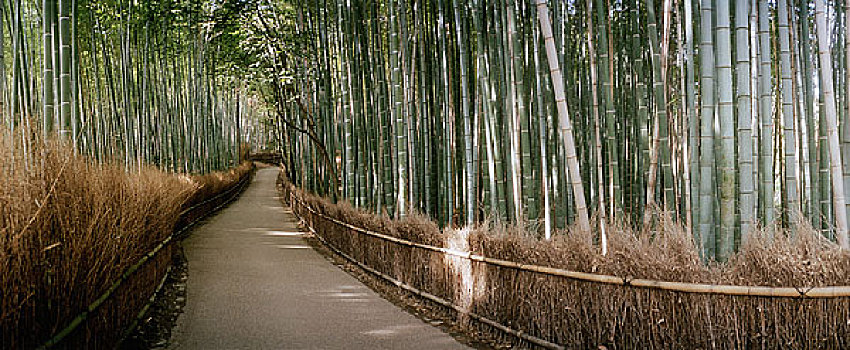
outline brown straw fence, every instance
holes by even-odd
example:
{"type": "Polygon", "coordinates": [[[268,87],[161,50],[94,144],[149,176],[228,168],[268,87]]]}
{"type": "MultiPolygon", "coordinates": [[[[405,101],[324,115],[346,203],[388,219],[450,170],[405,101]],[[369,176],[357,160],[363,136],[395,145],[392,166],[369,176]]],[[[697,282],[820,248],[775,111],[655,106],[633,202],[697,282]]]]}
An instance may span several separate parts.
{"type": "Polygon", "coordinates": [[[173,243],[185,237],[195,225],[236,199],[250,182],[254,169],[252,164],[247,165],[243,163],[235,171],[238,176],[234,182],[227,181],[207,182],[218,186],[197,192],[187,201],[184,208],[179,214],[172,233],[129,268],[102,294],[79,315],[39,348],[44,349],[59,347],[64,348],[112,348],[132,332],[151,305],[157,292],[161,289],[170,270],[174,247],[173,243]],[[143,273],[147,270],[151,270],[147,276],[143,273]],[[121,312],[115,313],[117,307],[121,312]]]}
{"type": "MultiPolygon", "coordinates": [[[[134,243],[147,246],[127,264],[111,274],[112,278],[101,281],[103,287],[90,289],[97,292],[75,293],[71,291],[83,288],[75,285],[69,285],[67,295],[57,295],[50,301],[38,296],[29,297],[18,309],[11,310],[0,326],[0,348],[31,348],[96,349],[113,348],[134,326],[149,306],[156,291],[160,289],[171,265],[174,245],[193,225],[236,198],[250,181],[254,164],[244,163],[227,173],[219,173],[194,177],[194,181],[205,184],[188,196],[170,221],[170,225],[151,226],[155,240],[134,243]],[[52,316],[42,312],[45,308],[59,310],[60,314],[52,316]],[[204,179],[207,175],[218,178],[204,179]]],[[[151,225],[158,223],[159,218],[149,213],[151,225]]],[[[96,250],[86,254],[100,254],[96,250]]],[[[127,234],[119,231],[115,235],[127,234]]]]}
{"type": "Polygon", "coordinates": [[[534,256],[534,250],[512,251],[502,237],[490,237],[466,233],[462,230],[447,230],[441,233],[435,226],[411,220],[393,221],[363,214],[353,214],[351,210],[302,192],[283,180],[284,195],[295,212],[326,245],[367,270],[398,286],[457,312],[459,318],[474,320],[518,338],[527,345],[548,348],[637,348],[660,349],[698,348],[742,348],[837,349],[850,347],[850,286],[780,287],[687,283],[583,272],[531,263],[547,259],[534,256]]]}

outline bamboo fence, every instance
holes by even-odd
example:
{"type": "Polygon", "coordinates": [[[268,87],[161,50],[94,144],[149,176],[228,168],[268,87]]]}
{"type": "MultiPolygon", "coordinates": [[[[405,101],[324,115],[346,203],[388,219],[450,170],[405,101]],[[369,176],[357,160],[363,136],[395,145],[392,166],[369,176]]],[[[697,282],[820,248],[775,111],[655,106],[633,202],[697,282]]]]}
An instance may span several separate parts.
{"type": "Polygon", "coordinates": [[[849,286],[803,287],[776,287],[690,283],[633,278],[592,273],[521,263],[413,241],[366,229],[324,214],[321,209],[313,208],[291,184],[284,183],[285,196],[294,210],[324,244],[359,266],[399,287],[534,346],[546,348],[585,347],[592,345],[639,346],[648,348],[711,347],[770,347],[784,345],[793,348],[842,348],[847,346],[849,286]],[[467,260],[474,271],[486,271],[488,292],[479,305],[458,305],[459,277],[455,276],[428,277],[415,276],[413,271],[435,275],[450,275],[451,268],[433,263],[452,259],[467,260]],[[526,308],[543,311],[537,316],[529,312],[508,310],[526,308]],[[543,295],[526,292],[523,288],[544,290],[543,295]],[[560,321],[554,320],[577,315],[575,320],[560,321]],[[572,327],[576,322],[595,323],[572,327]],[[496,310],[483,309],[488,305],[495,305],[496,310]],[[546,295],[545,287],[549,287],[552,296],[546,295]],[[588,330],[584,328],[598,327],[604,330],[588,330]],[[518,281],[527,281],[533,285],[526,286],[518,281]],[[399,267],[392,264],[418,266],[399,267]]]}

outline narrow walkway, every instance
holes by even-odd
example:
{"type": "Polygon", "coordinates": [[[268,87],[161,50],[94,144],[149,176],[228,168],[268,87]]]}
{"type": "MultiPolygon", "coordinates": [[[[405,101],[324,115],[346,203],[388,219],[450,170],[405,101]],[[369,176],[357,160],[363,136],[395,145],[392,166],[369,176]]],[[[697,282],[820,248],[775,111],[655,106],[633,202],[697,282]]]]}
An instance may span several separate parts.
{"type": "Polygon", "coordinates": [[[302,238],[293,214],[280,204],[275,186],[277,167],[258,170],[253,182],[236,202],[195,230],[183,243],[188,263],[187,299],[183,314],[179,316],[171,339],[172,349],[458,349],[465,348],[446,333],[423,322],[383,299],[313,250],[302,238]]]}

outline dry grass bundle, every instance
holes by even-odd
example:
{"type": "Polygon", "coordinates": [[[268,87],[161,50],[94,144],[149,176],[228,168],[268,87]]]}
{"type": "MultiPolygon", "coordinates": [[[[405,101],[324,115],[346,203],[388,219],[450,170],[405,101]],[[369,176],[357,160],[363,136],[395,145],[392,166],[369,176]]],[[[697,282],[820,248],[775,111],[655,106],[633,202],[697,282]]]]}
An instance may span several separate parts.
{"type": "Polygon", "coordinates": [[[703,264],[691,235],[680,226],[675,224],[669,218],[660,220],[654,231],[642,233],[634,232],[629,226],[621,224],[613,224],[608,226],[608,254],[603,257],[598,273],[625,277],[684,282],[710,282],[711,272],[709,268],[703,264]]]}
{"type": "MultiPolygon", "coordinates": [[[[737,296],[700,294],[588,282],[467,260],[432,251],[399,244],[356,232],[313,214],[296,203],[292,206],[329,244],[380,272],[510,327],[571,348],[595,348],[600,345],[616,348],[847,348],[850,344],[850,297],[821,299],[737,296]]],[[[438,230],[434,223],[420,216],[394,221],[375,217],[346,205],[336,205],[283,184],[289,196],[301,198],[314,210],[331,218],[387,235],[439,247],[470,251],[480,255],[527,264],[555,267],[569,270],[634,278],[696,283],[796,287],[850,285],[850,253],[841,250],[801,222],[792,234],[788,232],[761,232],[752,234],[743,250],[726,264],[703,265],[691,235],[668,219],[657,220],[653,230],[634,232],[628,225],[612,224],[608,226],[608,254],[604,256],[593,242],[594,233],[570,230],[549,241],[541,241],[522,229],[485,223],[472,230],[438,230]]]]}
{"type": "Polygon", "coordinates": [[[250,162],[244,162],[238,166],[228,170],[199,175],[188,177],[188,181],[195,187],[187,201],[191,203],[197,203],[214,196],[228,189],[233,185],[240,181],[244,175],[251,171],[254,165],[250,162]]]}
{"type": "MultiPolygon", "coordinates": [[[[98,164],[76,155],[58,144],[35,145],[27,152],[5,150],[0,156],[0,348],[29,348],[37,346],[61,330],[115,282],[124,271],[171,234],[179,213],[185,206],[208,197],[234,183],[246,172],[246,165],[234,172],[194,178],[173,176],[148,167],[127,172],[121,166],[98,164]]],[[[171,254],[169,246],[132,277],[82,326],[64,344],[68,347],[102,348],[114,346],[116,339],[145,302],[170,263],[171,254]]]]}
{"type": "Polygon", "coordinates": [[[237,185],[247,180],[254,168],[254,163],[246,161],[238,166],[227,170],[200,175],[196,175],[190,176],[180,175],[182,180],[191,186],[192,190],[190,194],[187,198],[184,205],[184,210],[191,208],[193,210],[186,213],[178,219],[177,226],[182,227],[194,221],[203,216],[209,211],[214,209],[228,199],[228,191],[234,191],[239,189],[237,185]]]}
{"type": "Polygon", "coordinates": [[[738,254],[732,258],[721,276],[719,283],[739,284],[743,281],[753,285],[774,286],[805,286],[809,287],[850,285],[850,252],[842,249],[828,240],[806,223],[797,223],[794,235],[763,230],[753,233],[738,254]]]}

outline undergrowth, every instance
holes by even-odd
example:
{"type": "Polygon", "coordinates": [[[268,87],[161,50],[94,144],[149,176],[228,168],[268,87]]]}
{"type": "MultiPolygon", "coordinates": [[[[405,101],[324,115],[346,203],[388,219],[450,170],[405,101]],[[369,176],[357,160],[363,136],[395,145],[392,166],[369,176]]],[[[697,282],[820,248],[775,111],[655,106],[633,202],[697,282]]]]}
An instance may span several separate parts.
{"type": "MultiPolygon", "coordinates": [[[[186,207],[211,197],[234,184],[252,169],[248,162],[233,170],[201,176],[185,176],[165,173],[152,167],[128,170],[119,164],[101,164],[77,155],[57,142],[44,145],[31,145],[27,152],[4,147],[0,154],[0,348],[31,348],[39,345],[61,330],[115,282],[124,271],[170,235],[180,212],[186,207]]],[[[113,346],[121,332],[148,297],[170,262],[170,246],[132,277],[96,314],[71,337],[66,347],[104,348],[113,346]]]]}

